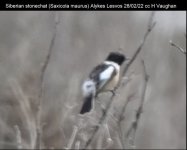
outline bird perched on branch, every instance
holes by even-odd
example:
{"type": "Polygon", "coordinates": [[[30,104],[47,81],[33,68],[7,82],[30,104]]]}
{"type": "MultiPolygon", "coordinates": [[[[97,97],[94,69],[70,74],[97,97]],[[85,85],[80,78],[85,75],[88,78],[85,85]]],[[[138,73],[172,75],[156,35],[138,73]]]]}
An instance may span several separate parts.
{"type": "Polygon", "coordinates": [[[99,93],[109,91],[113,93],[114,90],[118,84],[120,75],[120,68],[123,63],[126,59],[125,55],[121,54],[123,53],[115,52],[110,52],[105,61],[94,68],[89,75],[88,79],[84,81],[83,86],[82,84],[82,89],[84,100],[84,102],[80,112],[80,114],[84,114],[91,111],[93,106],[94,100],[95,98],[99,93]]]}

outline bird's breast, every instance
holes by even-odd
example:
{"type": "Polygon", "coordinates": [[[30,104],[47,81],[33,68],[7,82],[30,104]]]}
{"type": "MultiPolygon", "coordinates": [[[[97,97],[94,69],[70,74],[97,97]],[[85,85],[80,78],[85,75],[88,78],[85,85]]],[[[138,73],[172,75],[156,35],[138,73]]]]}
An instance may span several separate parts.
{"type": "Polygon", "coordinates": [[[119,72],[117,72],[115,76],[103,87],[103,91],[114,90],[114,88],[118,85],[119,79],[119,72]]]}

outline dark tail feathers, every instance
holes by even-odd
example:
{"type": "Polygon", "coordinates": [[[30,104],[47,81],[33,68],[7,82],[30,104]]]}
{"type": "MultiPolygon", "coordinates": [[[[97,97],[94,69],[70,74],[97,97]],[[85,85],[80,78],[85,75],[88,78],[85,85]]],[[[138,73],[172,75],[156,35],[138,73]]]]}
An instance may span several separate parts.
{"type": "Polygon", "coordinates": [[[92,105],[93,95],[91,94],[85,98],[84,101],[82,108],[80,112],[80,114],[83,114],[91,111],[92,107],[92,105]]]}

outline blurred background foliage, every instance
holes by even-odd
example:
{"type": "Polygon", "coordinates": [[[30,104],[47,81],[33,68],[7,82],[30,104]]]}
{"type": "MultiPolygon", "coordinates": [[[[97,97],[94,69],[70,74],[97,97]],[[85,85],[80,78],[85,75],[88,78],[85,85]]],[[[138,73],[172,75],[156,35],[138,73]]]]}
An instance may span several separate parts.
{"type": "MultiPolygon", "coordinates": [[[[92,67],[103,61],[109,52],[122,48],[125,54],[130,58],[139,45],[147,27],[147,23],[150,12],[138,11],[83,11],[60,11],[58,13],[60,20],[57,30],[57,34],[50,60],[44,79],[44,98],[42,102],[43,139],[45,147],[50,148],[64,148],[67,144],[72,132],[73,127],[76,122],[76,116],[82,104],[81,93],[80,89],[82,81],[86,78],[92,67]]],[[[155,17],[156,25],[146,42],[143,49],[130,70],[128,74],[133,74],[133,79],[126,91],[122,92],[116,102],[114,110],[120,109],[120,107],[128,93],[138,93],[141,82],[141,58],[145,61],[147,72],[150,76],[146,94],[146,101],[143,114],[139,124],[136,139],[136,148],[175,148],[177,149],[186,148],[186,56],[181,53],[169,44],[170,39],[171,40],[186,50],[186,12],[182,11],[157,11],[155,17]]],[[[53,33],[55,24],[54,19],[54,12],[37,12],[15,11],[5,12],[1,11],[0,14],[0,115],[0,148],[16,148],[16,138],[15,125],[19,125],[23,142],[26,146],[32,140],[29,134],[30,126],[34,128],[31,123],[29,126],[26,121],[29,117],[30,121],[34,121],[35,116],[39,83],[39,78],[41,66],[47,54],[53,33]],[[29,116],[24,115],[23,108],[28,109],[28,104],[30,108],[29,116]],[[20,107],[20,103],[23,103],[22,110],[20,107]],[[28,101],[22,102],[23,98],[28,101]]],[[[129,112],[134,112],[136,108],[129,106],[129,112]]],[[[114,143],[111,148],[119,148],[114,143]]],[[[116,129],[112,128],[111,136],[116,129]]]]}

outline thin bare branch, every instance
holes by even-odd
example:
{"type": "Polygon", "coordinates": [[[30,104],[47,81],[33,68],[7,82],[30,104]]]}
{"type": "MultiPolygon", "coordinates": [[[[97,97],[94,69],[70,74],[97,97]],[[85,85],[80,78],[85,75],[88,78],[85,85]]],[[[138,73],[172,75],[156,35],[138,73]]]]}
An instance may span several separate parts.
{"type": "Polygon", "coordinates": [[[125,139],[122,127],[121,124],[123,120],[124,122],[125,116],[124,116],[127,106],[131,100],[134,96],[134,94],[131,95],[129,95],[123,107],[118,119],[117,122],[119,128],[118,132],[119,132],[120,141],[123,149],[125,149],[125,139]]]}
{"type": "Polygon", "coordinates": [[[37,149],[41,149],[42,136],[41,119],[42,107],[41,109],[42,105],[42,101],[44,92],[44,78],[47,67],[50,61],[51,56],[55,41],[57,32],[57,27],[59,23],[59,17],[57,13],[55,11],[54,18],[55,16],[54,20],[55,22],[54,29],[50,45],[49,46],[48,52],[44,61],[41,68],[40,81],[40,85],[39,83],[40,87],[38,97],[38,104],[37,108],[38,106],[37,113],[37,135],[36,144],[35,148],[37,149]]]}
{"type": "Polygon", "coordinates": [[[185,50],[171,41],[168,42],[172,45],[170,46],[172,46],[176,48],[181,52],[184,54],[186,54],[186,50],[185,50]]]}
{"type": "Polygon", "coordinates": [[[103,143],[104,139],[104,130],[101,130],[99,133],[97,140],[96,147],[94,148],[99,149],[103,149],[103,145],[104,141],[103,143]]]}
{"type": "MultiPolygon", "coordinates": [[[[122,75],[125,76],[129,68],[134,61],[135,60],[142,49],[149,34],[152,30],[156,24],[157,23],[153,21],[155,13],[153,12],[152,12],[149,19],[148,24],[148,26],[142,41],[140,45],[133,55],[132,58],[125,67],[123,71],[122,75]]],[[[131,97],[132,96],[128,97],[125,103],[122,108],[118,121],[119,129],[120,134],[119,134],[121,138],[121,144],[123,147],[124,150],[125,148],[125,140],[123,135],[121,131],[122,131],[121,127],[121,123],[124,118],[124,114],[127,106],[130,101],[131,97]]]]}
{"type": "Polygon", "coordinates": [[[142,50],[142,46],[143,47],[148,36],[156,24],[156,22],[153,22],[154,17],[155,13],[156,12],[152,12],[150,17],[149,20],[148,24],[147,31],[146,31],[142,41],[140,45],[133,55],[132,58],[125,67],[122,74],[123,76],[127,74],[125,73],[129,70],[128,69],[132,63],[133,63],[137,56],[140,52],[142,50]]]}
{"type": "Polygon", "coordinates": [[[75,149],[78,150],[80,149],[80,141],[76,141],[75,145],[75,149]]]}
{"type": "Polygon", "coordinates": [[[21,132],[18,125],[16,125],[14,126],[16,134],[17,150],[18,149],[23,149],[22,143],[21,132]]]}
{"type": "Polygon", "coordinates": [[[18,102],[20,107],[19,106],[19,110],[23,115],[23,119],[26,124],[27,125],[30,138],[30,143],[29,147],[32,149],[34,148],[36,140],[36,128],[35,119],[32,113],[31,108],[28,97],[24,93],[21,87],[20,88],[20,84],[16,81],[18,80],[13,79],[9,79],[8,81],[13,92],[18,102]]]}
{"type": "MultiPolygon", "coordinates": [[[[150,17],[149,20],[147,30],[144,35],[143,40],[138,48],[135,52],[132,58],[126,66],[123,71],[122,75],[125,76],[129,68],[134,61],[137,57],[137,56],[140,52],[142,50],[142,46],[143,47],[146,40],[149,34],[152,30],[154,27],[156,23],[157,22],[153,22],[154,16],[154,14],[156,13],[152,12],[150,17]]],[[[115,96],[116,95],[112,95],[106,107],[105,111],[103,111],[102,117],[100,119],[97,126],[95,128],[91,136],[88,140],[85,145],[85,149],[86,148],[90,145],[93,140],[95,136],[98,132],[100,127],[106,119],[108,115],[109,110],[111,109],[113,100],[115,96]]],[[[114,92],[118,89],[120,84],[119,84],[117,88],[116,88],[114,92]]]]}
{"type": "Polygon", "coordinates": [[[113,144],[113,140],[112,140],[109,128],[107,123],[105,123],[104,126],[106,130],[107,138],[107,144],[105,148],[106,149],[107,149],[113,144]]]}
{"type": "Polygon", "coordinates": [[[147,74],[145,66],[143,59],[142,61],[144,76],[144,82],[142,91],[140,104],[138,107],[137,111],[136,112],[135,119],[130,126],[129,131],[128,129],[126,137],[129,139],[132,139],[131,140],[131,144],[134,148],[135,145],[134,145],[136,133],[139,122],[143,109],[145,98],[146,91],[147,85],[147,84],[149,77],[147,74]],[[132,134],[132,137],[130,138],[130,136],[129,138],[130,134],[132,134]]]}
{"type": "Polygon", "coordinates": [[[69,141],[66,149],[72,149],[72,146],[74,142],[78,131],[78,127],[76,126],[74,126],[73,132],[69,141]]]}
{"type": "Polygon", "coordinates": [[[110,99],[109,102],[106,107],[106,108],[105,112],[104,110],[102,116],[99,121],[98,125],[95,126],[93,133],[86,143],[85,148],[86,148],[90,145],[96,134],[97,134],[100,127],[106,119],[108,115],[108,112],[111,107],[112,101],[113,103],[113,98],[116,96],[113,94],[110,99]]]}

